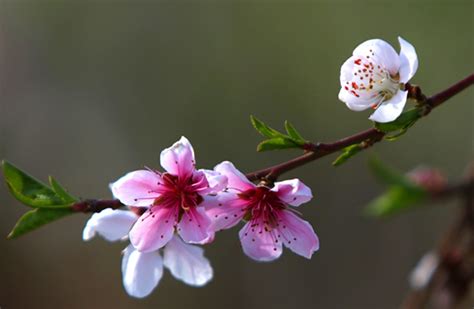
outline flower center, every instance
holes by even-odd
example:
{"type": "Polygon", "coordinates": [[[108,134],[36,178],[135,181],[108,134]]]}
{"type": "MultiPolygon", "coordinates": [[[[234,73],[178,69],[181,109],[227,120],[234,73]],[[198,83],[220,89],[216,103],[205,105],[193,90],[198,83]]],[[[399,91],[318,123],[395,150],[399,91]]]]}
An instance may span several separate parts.
{"type": "Polygon", "coordinates": [[[170,207],[180,207],[180,215],[184,211],[186,211],[193,207],[198,206],[203,200],[202,196],[198,194],[196,189],[201,183],[203,179],[195,179],[191,176],[184,179],[181,179],[177,176],[166,173],[162,173],[162,180],[164,181],[158,184],[162,192],[160,196],[154,200],[153,206],[170,207]]]}
{"type": "Polygon", "coordinates": [[[246,217],[249,221],[257,218],[261,218],[266,227],[271,228],[277,226],[278,222],[278,216],[277,212],[287,207],[280,199],[275,192],[271,191],[268,187],[260,186],[245,191],[239,194],[240,198],[248,202],[247,206],[245,208],[246,214],[245,219],[246,217]]]}
{"type": "Polygon", "coordinates": [[[373,50],[370,50],[368,56],[355,58],[351,80],[346,81],[344,89],[354,96],[358,98],[360,97],[374,102],[372,107],[376,108],[381,103],[388,100],[394,96],[400,88],[398,72],[396,75],[392,75],[378,60],[373,50]]]}

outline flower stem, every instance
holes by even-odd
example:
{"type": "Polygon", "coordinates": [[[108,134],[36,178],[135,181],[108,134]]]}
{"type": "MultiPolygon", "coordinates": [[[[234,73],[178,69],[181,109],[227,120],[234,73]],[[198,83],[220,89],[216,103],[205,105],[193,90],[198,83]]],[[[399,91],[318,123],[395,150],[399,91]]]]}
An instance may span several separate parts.
{"type": "MultiPolygon", "coordinates": [[[[304,145],[305,153],[302,155],[285,162],[246,174],[247,178],[252,181],[263,179],[274,181],[282,174],[289,171],[325,156],[341,150],[348,146],[359,143],[363,143],[364,148],[368,148],[374,144],[382,140],[386,133],[380,131],[375,128],[371,128],[366,130],[330,143],[308,143],[304,145]]],[[[448,88],[426,99],[426,105],[432,108],[437,107],[455,95],[461,92],[470,86],[474,84],[474,74],[471,74],[448,88]]]]}

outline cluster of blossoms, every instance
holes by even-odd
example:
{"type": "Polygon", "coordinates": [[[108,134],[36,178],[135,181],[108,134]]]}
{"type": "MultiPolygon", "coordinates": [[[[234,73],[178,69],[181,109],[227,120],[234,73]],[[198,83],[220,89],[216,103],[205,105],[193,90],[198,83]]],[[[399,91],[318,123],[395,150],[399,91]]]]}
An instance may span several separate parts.
{"type": "Polygon", "coordinates": [[[212,170],[196,169],[193,149],[187,138],[184,137],[161,153],[160,160],[165,172],[148,169],[130,172],[110,185],[113,195],[130,209],[118,210],[107,209],[93,215],[87,223],[83,233],[83,240],[89,240],[97,233],[109,241],[130,240],[130,244],[123,252],[122,265],[123,283],[127,292],[133,297],[145,297],[158,285],[163,273],[163,266],[167,267],[174,277],[190,285],[199,286],[206,284],[214,275],[209,262],[203,255],[203,249],[197,246],[213,242],[217,231],[235,226],[242,220],[247,221],[239,234],[243,250],[249,257],[258,261],[272,261],[280,256],[284,245],[294,252],[309,259],[319,247],[319,241],[310,224],[299,217],[289,206],[298,206],[312,199],[311,190],[297,179],[278,182],[271,188],[262,184],[256,185],[251,182],[229,162],[222,162],[212,170]],[[159,253],[163,251],[163,259],[159,253]]]}
{"type": "MultiPolygon", "coordinates": [[[[163,273],[163,266],[167,267],[174,277],[190,285],[199,286],[206,284],[213,276],[213,269],[199,246],[213,242],[217,231],[230,228],[244,220],[244,225],[240,231],[239,236],[244,253],[256,261],[273,261],[281,255],[284,246],[297,254],[309,259],[319,248],[319,240],[311,225],[300,217],[300,213],[289,206],[296,207],[313,199],[311,190],[298,179],[287,180],[270,184],[262,182],[257,185],[248,180],[231,162],[226,161],[219,164],[212,170],[196,169],[194,151],[188,140],[183,136],[178,142],[161,152],[160,161],[165,172],[149,169],[132,171],[110,185],[113,194],[128,210],[105,210],[92,216],[84,229],[83,238],[88,241],[97,233],[109,241],[130,240],[129,244],[123,252],[122,267],[124,288],[133,297],[145,297],[158,285],[163,273]]],[[[404,86],[416,72],[418,65],[416,53],[412,45],[399,37],[401,48],[399,56],[388,43],[378,39],[369,40],[359,45],[348,60],[342,65],[340,79],[342,87],[338,97],[352,110],[359,111],[372,108],[376,111],[369,118],[378,122],[394,121],[402,112],[407,99],[408,92],[404,86]]]]}

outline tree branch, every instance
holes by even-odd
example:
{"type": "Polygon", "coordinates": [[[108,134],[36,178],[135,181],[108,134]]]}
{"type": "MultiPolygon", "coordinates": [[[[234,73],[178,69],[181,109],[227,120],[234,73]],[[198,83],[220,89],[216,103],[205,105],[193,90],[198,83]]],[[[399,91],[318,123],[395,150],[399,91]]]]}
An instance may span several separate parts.
{"type": "MultiPolygon", "coordinates": [[[[304,146],[305,154],[285,162],[256,171],[246,174],[246,176],[249,180],[253,181],[265,178],[270,181],[274,181],[282,174],[320,158],[341,150],[346,147],[354,144],[363,143],[364,148],[368,148],[374,144],[382,140],[386,133],[380,131],[375,128],[371,128],[366,130],[331,143],[316,143],[318,144],[309,143],[304,146]]],[[[474,84],[474,73],[446,89],[426,99],[418,87],[407,84],[406,88],[409,92],[410,97],[426,105],[429,109],[425,116],[431,109],[440,105],[455,95],[461,92],[465,89],[474,84]]]]}

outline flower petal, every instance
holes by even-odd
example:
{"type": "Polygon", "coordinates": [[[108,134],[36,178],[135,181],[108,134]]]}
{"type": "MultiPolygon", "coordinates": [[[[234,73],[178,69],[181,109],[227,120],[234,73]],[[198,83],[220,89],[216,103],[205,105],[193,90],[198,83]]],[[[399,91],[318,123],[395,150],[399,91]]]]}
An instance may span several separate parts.
{"type": "Polygon", "coordinates": [[[148,296],[158,284],[163,274],[163,262],[161,257],[157,251],[145,253],[136,250],[130,245],[123,251],[122,266],[123,285],[128,294],[133,297],[142,298],[148,296]]]}
{"type": "Polygon", "coordinates": [[[313,196],[310,188],[298,179],[290,179],[292,180],[287,180],[275,183],[273,188],[270,190],[277,193],[278,197],[286,203],[293,206],[298,206],[311,200],[313,196]]]}
{"type": "Polygon", "coordinates": [[[172,238],[174,231],[174,226],[177,219],[177,210],[173,207],[162,207],[156,206],[147,210],[138,220],[132,228],[129,234],[130,240],[133,246],[138,250],[142,252],[148,252],[157,250],[162,247],[172,238]]]}
{"type": "Polygon", "coordinates": [[[389,71],[391,75],[395,76],[399,72],[400,64],[400,60],[398,55],[392,46],[386,42],[380,39],[372,39],[362,43],[358,46],[357,46],[353,52],[353,55],[363,57],[366,59],[372,59],[376,63],[382,65],[389,71]]]}
{"type": "Polygon", "coordinates": [[[341,88],[338,96],[339,100],[345,103],[350,110],[357,111],[361,111],[366,109],[377,103],[378,99],[371,94],[373,93],[366,91],[360,91],[356,92],[357,88],[353,88],[355,84],[359,84],[358,80],[354,79],[355,64],[360,57],[356,56],[352,56],[345,61],[341,67],[340,74],[340,78],[341,88]]]}
{"type": "Polygon", "coordinates": [[[211,170],[202,169],[198,171],[204,173],[207,179],[208,184],[208,188],[204,191],[200,191],[201,194],[215,194],[225,189],[227,185],[227,177],[223,175],[218,172],[211,170]]]}
{"type": "Polygon", "coordinates": [[[398,90],[396,94],[390,99],[382,103],[376,110],[369,118],[369,119],[380,123],[384,123],[393,121],[398,118],[403,111],[405,105],[407,100],[408,91],[398,90]]]}
{"type": "Polygon", "coordinates": [[[105,209],[98,213],[93,214],[91,218],[87,222],[83,232],[83,240],[87,241],[93,238],[97,233],[109,241],[116,241],[126,237],[133,224],[139,217],[132,212],[124,210],[114,210],[110,209],[105,209]]]}
{"type": "Polygon", "coordinates": [[[184,282],[189,285],[196,286],[202,286],[209,282],[213,276],[213,270],[208,259],[204,258],[204,250],[200,247],[184,243],[179,237],[175,236],[170,241],[164,248],[164,266],[168,268],[174,277],[184,282]]]}
{"type": "Polygon", "coordinates": [[[223,229],[227,229],[232,227],[239,223],[245,214],[245,207],[247,204],[247,202],[239,198],[235,191],[231,190],[233,191],[222,192],[214,196],[207,197],[203,203],[206,208],[206,212],[208,216],[212,221],[212,228],[215,232],[223,229]]]}
{"type": "Polygon", "coordinates": [[[216,171],[227,177],[227,184],[228,188],[235,189],[242,191],[249,189],[255,188],[255,185],[246,178],[245,175],[240,172],[232,163],[228,161],[224,161],[216,166],[214,169],[216,171]]]}
{"type": "Polygon", "coordinates": [[[399,72],[400,76],[400,82],[405,83],[409,81],[415,74],[418,68],[418,58],[415,49],[412,44],[411,44],[400,37],[398,37],[399,42],[401,47],[400,54],[400,68],[399,72]]]}
{"type": "Polygon", "coordinates": [[[198,207],[196,208],[190,208],[189,210],[185,211],[178,225],[178,232],[179,234],[185,242],[190,243],[203,244],[209,242],[213,237],[213,232],[211,229],[211,221],[206,214],[203,207],[198,207]]]}
{"type": "Polygon", "coordinates": [[[181,177],[186,177],[190,175],[195,169],[195,161],[194,152],[193,148],[188,139],[182,136],[180,140],[175,143],[170,147],[162,151],[160,157],[161,166],[169,173],[181,177]]]}
{"type": "Polygon", "coordinates": [[[342,88],[341,89],[338,96],[339,100],[345,103],[348,108],[353,111],[361,111],[365,110],[369,108],[374,104],[374,100],[371,99],[362,101],[362,100],[349,93],[346,89],[342,88]]]}
{"type": "Polygon", "coordinates": [[[284,245],[297,254],[307,258],[311,258],[312,254],[319,249],[319,240],[312,227],[308,222],[300,218],[289,210],[285,210],[280,213],[281,221],[278,228],[279,231],[282,236],[282,241],[284,245]]]}
{"type": "Polygon", "coordinates": [[[156,198],[160,195],[158,192],[161,179],[160,175],[151,171],[143,170],[137,170],[129,173],[110,185],[110,187],[115,198],[119,199],[124,204],[130,206],[150,206],[156,198]]]}
{"type": "Polygon", "coordinates": [[[239,235],[244,253],[251,258],[258,261],[271,261],[279,258],[282,253],[282,244],[278,237],[275,229],[265,229],[264,223],[260,220],[258,221],[254,220],[249,222],[240,230],[239,235]]]}

